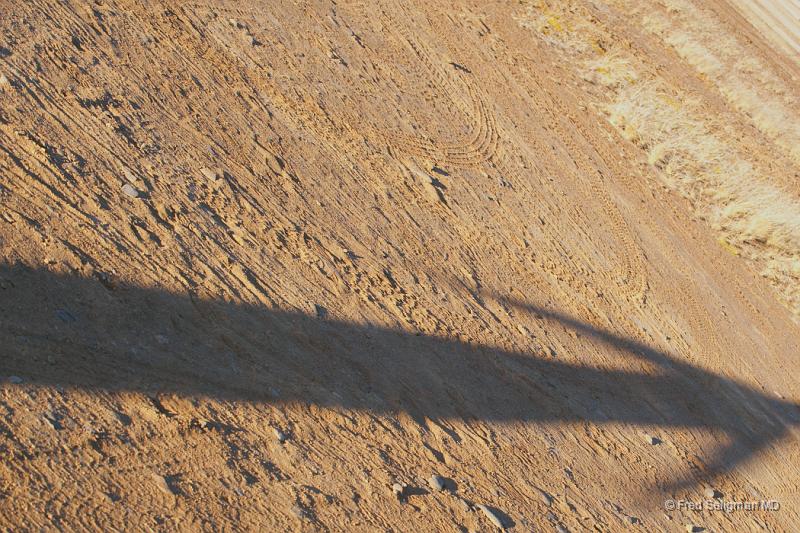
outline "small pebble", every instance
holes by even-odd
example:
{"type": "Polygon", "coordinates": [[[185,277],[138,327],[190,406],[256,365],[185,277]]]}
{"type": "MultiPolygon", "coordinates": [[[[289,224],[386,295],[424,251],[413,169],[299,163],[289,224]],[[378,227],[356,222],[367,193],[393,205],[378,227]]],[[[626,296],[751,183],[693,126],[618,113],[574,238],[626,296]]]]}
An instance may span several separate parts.
{"type": "Polygon", "coordinates": [[[48,413],[45,413],[42,418],[46,424],[47,424],[54,430],[59,430],[63,429],[63,425],[60,422],[57,415],[52,412],[48,413]]]}
{"type": "Polygon", "coordinates": [[[428,482],[430,487],[435,491],[441,491],[445,490],[445,479],[440,476],[436,475],[432,475],[428,482]]]}
{"type": "Polygon", "coordinates": [[[394,483],[392,486],[392,491],[395,496],[399,499],[403,498],[405,494],[405,486],[402,484],[398,483],[394,483]]]}
{"type": "Polygon", "coordinates": [[[496,512],[488,507],[482,504],[477,504],[476,507],[482,511],[484,515],[488,518],[491,523],[500,529],[504,529],[504,525],[502,521],[496,512]]]}
{"type": "Polygon", "coordinates": [[[709,488],[704,491],[705,498],[710,499],[717,499],[722,497],[723,493],[720,491],[716,489],[712,488],[709,488]]]}
{"type": "Polygon", "coordinates": [[[657,437],[649,435],[645,435],[645,439],[648,444],[654,445],[658,445],[662,443],[663,441],[657,437]]]}
{"type": "Polygon", "coordinates": [[[130,183],[135,185],[138,180],[137,179],[137,178],[130,169],[126,168],[125,167],[124,172],[124,173],[126,180],[130,183]]]}
{"type": "Polygon", "coordinates": [[[217,171],[210,169],[204,166],[201,170],[201,174],[210,181],[215,181],[219,179],[221,173],[217,171]]]}
{"type": "Polygon", "coordinates": [[[191,427],[205,431],[209,429],[209,421],[205,419],[201,418],[194,418],[191,422],[191,427]]]}
{"type": "Polygon", "coordinates": [[[284,161],[279,157],[273,154],[268,153],[265,158],[265,162],[273,173],[277,174],[281,174],[285,166],[284,161]]]}
{"type": "Polygon", "coordinates": [[[163,476],[156,474],[152,474],[153,480],[159,490],[164,493],[170,495],[174,495],[173,491],[170,487],[167,481],[163,476]]]}
{"type": "Polygon", "coordinates": [[[549,507],[552,503],[553,497],[546,492],[542,490],[537,488],[538,494],[539,492],[540,499],[545,505],[549,507]]]}
{"type": "Polygon", "coordinates": [[[685,530],[689,533],[699,533],[705,531],[705,528],[701,527],[702,526],[691,525],[687,525],[685,530]]]}
{"type": "Polygon", "coordinates": [[[288,436],[278,428],[274,428],[274,433],[277,439],[280,443],[284,443],[288,438],[288,436]]]}
{"type": "Polygon", "coordinates": [[[129,183],[127,183],[122,186],[122,189],[123,193],[132,198],[137,198],[139,195],[139,191],[133,186],[129,183]]]}

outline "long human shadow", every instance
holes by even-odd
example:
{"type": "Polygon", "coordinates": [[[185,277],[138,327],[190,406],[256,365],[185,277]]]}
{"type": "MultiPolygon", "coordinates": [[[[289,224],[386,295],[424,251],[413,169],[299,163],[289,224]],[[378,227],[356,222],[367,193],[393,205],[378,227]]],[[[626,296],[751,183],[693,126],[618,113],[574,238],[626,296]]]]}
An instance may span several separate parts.
{"type": "MultiPolygon", "coordinates": [[[[652,371],[601,369],[539,356],[365,324],[356,324],[329,319],[326,310],[317,306],[316,316],[220,300],[209,300],[148,288],[113,284],[109,279],[66,276],[18,265],[0,265],[0,376],[19,376],[27,383],[110,391],[166,392],[252,402],[305,403],[379,412],[406,412],[420,422],[451,419],[553,423],[588,422],[705,429],[726,434],[715,450],[708,450],[704,480],[730,470],[787,435],[789,428],[800,423],[799,405],[768,396],[743,383],[705,371],[664,352],[553,311],[527,303],[511,302],[556,325],[575,331],[587,343],[605,344],[626,357],[645,363],[652,371]]],[[[681,474],[666,489],[689,487],[702,480],[681,474]]]]}

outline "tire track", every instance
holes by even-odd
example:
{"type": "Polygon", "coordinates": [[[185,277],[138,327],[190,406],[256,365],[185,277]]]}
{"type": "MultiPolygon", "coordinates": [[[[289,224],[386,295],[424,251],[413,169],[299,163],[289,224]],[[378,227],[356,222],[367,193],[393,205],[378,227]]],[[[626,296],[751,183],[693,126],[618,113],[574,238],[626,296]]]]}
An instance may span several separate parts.
{"type": "MultiPolygon", "coordinates": [[[[600,172],[596,176],[590,177],[588,184],[594,198],[600,201],[612,229],[612,233],[615,239],[622,244],[624,253],[618,257],[622,260],[621,274],[614,276],[623,296],[630,300],[645,303],[648,288],[646,268],[646,262],[640,247],[636,244],[635,233],[615,202],[611,198],[604,178],[600,172]]],[[[514,54],[503,44],[506,53],[501,55],[505,58],[509,67],[505,70],[510,73],[517,85],[522,88],[531,99],[536,97],[530,90],[528,83],[522,78],[521,73],[522,69],[528,70],[525,64],[521,70],[515,63],[520,60],[524,63],[531,61],[528,57],[514,54]]]]}

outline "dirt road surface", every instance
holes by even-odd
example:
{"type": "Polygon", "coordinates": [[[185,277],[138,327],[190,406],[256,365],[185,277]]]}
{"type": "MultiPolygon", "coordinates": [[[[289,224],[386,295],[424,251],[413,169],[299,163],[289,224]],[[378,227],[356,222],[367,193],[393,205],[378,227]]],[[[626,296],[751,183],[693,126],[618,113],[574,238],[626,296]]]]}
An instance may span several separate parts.
{"type": "Polygon", "coordinates": [[[170,531],[688,531],[791,531],[800,528],[799,287],[797,116],[798,85],[777,49],[733,9],[682,2],[311,2],[3,0],[0,8],[0,528],[16,531],[97,530],[170,531]],[[720,510],[711,505],[756,503],[757,509],[720,510]]]}

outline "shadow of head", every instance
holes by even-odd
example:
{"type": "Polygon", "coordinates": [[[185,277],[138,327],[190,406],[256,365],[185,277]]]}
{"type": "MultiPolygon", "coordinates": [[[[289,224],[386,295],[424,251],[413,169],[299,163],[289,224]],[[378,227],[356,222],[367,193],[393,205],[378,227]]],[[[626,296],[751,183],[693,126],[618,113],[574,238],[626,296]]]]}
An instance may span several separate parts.
{"type": "MultiPolygon", "coordinates": [[[[60,275],[21,266],[0,266],[0,374],[21,376],[29,383],[111,391],[169,391],[184,395],[272,403],[304,403],[378,412],[406,412],[424,425],[426,418],[549,423],[589,422],[706,429],[724,432],[728,440],[710,453],[705,477],[729,470],[785,435],[789,427],[798,423],[797,405],[771,398],[746,385],[689,365],[666,353],[560,314],[528,304],[516,304],[579,333],[586,342],[600,343],[629,357],[649,362],[653,372],[601,369],[563,361],[381,327],[345,322],[259,306],[170,293],[158,289],[111,285],[105,280],[60,275]]],[[[675,487],[696,482],[688,478],[675,480],[675,487]]]]}

